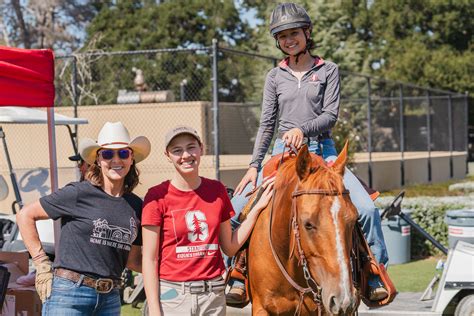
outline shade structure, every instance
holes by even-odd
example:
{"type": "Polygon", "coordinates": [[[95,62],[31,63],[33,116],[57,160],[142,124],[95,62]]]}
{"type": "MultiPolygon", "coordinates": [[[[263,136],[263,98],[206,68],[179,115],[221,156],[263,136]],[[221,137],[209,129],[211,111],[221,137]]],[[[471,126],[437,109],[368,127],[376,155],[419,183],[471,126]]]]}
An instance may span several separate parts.
{"type": "Polygon", "coordinates": [[[54,85],[54,55],[52,51],[47,49],[35,50],[29,50],[0,46],[0,106],[50,107],[53,107],[55,94],[54,85]]]}
{"type": "MultiPolygon", "coordinates": [[[[48,107],[47,115],[48,135],[49,152],[51,183],[51,190],[56,191],[58,187],[57,165],[55,131],[54,99],[55,95],[54,80],[54,54],[52,50],[46,49],[23,49],[0,46],[0,106],[41,107],[48,107]]],[[[60,224],[57,220],[54,225],[55,247],[57,249],[59,238],[60,228],[60,224]]]]}

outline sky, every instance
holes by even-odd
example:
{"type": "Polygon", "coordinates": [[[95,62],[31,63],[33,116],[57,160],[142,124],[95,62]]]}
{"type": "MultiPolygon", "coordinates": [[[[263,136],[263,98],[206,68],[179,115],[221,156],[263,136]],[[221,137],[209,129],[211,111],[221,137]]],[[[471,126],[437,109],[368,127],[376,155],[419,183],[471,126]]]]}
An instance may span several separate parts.
{"type": "Polygon", "coordinates": [[[242,0],[234,0],[234,2],[239,11],[242,18],[242,20],[246,21],[251,27],[254,27],[258,25],[262,24],[262,20],[256,18],[256,13],[257,13],[256,9],[251,8],[253,9],[248,10],[244,8],[243,8],[241,4],[242,0]]]}

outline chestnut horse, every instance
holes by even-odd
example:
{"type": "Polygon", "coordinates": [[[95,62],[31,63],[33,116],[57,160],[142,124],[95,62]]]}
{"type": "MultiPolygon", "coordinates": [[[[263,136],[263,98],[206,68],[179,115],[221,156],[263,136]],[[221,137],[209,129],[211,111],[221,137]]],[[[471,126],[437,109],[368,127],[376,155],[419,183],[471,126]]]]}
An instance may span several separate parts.
{"type": "Polygon", "coordinates": [[[249,241],[248,260],[249,283],[253,315],[277,315],[351,314],[356,311],[360,300],[353,284],[350,257],[352,247],[353,229],[358,217],[357,211],[344,187],[342,178],[344,173],[347,154],[347,144],[333,165],[329,168],[321,157],[309,153],[306,146],[302,147],[296,157],[291,157],[281,164],[277,172],[273,197],[266,209],[260,214],[249,241]]]}

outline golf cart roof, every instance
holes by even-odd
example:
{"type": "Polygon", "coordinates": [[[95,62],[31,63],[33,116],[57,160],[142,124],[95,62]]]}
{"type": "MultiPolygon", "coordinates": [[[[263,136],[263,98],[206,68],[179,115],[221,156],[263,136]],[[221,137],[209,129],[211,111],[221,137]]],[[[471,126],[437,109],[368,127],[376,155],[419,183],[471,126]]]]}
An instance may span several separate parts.
{"type": "MultiPolygon", "coordinates": [[[[5,107],[0,107],[0,124],[6,123],[25,124],[47,124],[47,113],[44,111],[32,108],[9,106],[5,107]]],[[[61,114],[55,113],[54,115],[55,121],[55,125],[64,125],[83,124],[87,124],[89,120],[82,118],[74,118],[66,116],[61,114]]]]}

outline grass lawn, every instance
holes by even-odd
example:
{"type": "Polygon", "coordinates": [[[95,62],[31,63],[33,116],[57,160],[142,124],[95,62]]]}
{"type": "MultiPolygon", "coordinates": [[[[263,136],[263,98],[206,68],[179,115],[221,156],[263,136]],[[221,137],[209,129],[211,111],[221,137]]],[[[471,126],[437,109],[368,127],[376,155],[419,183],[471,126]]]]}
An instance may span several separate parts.
{"type": "Polygon", "coordinates": [[[398,292],[423,292],[429,283],[436,274],[441,274],[442,272],[435,269],[437,262],[440,259],[431,257],[427,259],[412,261],[405,264],[393,265],[389,265],[388,272],[398,292]]]}
{"type": "MultiPolygon", "coordinates": [[[[133,308],[131,304],[127,305],[123,305],[121,309],[121,315],[124,316],[141,316],[141,309],[139,308],[133,308]]],[[[139,306],[140,308],[140,305],[139,306]]]]}

